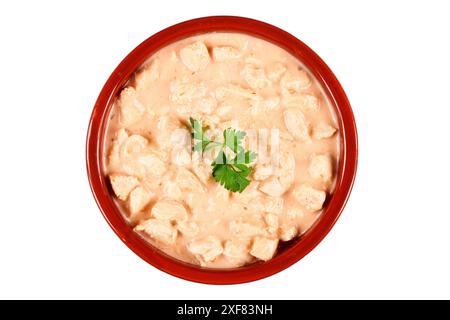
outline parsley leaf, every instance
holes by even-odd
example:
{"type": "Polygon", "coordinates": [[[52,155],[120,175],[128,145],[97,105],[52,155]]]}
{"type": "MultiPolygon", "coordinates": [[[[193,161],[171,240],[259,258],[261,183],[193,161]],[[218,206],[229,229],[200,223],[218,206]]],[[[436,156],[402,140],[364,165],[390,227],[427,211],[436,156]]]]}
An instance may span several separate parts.
{"type": "Polygon", "coordinates": [[[219,147],[221,148],[215,159],[212,163],[212,175],[217,182],[227,189],[233,192],[242,192],[250,183],[248,177],[253,169],[249,166],[256,158],[256,153],[249,151],[245,151],[242,145],[246,134],[245,132],[229,128],[223,131],[223,137],[224,139],[222,143],[210,140],[204,133],[204,129],[199,121],[192,118],[189,119],[192,129],[193,151],[203,152],[211,148],[219,147]],[[225,149],[230,150],[232,154],[227,156],[230,152],[225,153],[225,149]]]}
{"type": "Polygon", "coordinates": [[[233,192],[241,192],[250,184],[250,180],[246,178],[251,172],[251,168],[243,164],[235,164],[229,163],[228,159],[224,152],[220,151],[216,159],[212,164],[213,168],[212,174],[215,180],[225,188],[233,192]]]}

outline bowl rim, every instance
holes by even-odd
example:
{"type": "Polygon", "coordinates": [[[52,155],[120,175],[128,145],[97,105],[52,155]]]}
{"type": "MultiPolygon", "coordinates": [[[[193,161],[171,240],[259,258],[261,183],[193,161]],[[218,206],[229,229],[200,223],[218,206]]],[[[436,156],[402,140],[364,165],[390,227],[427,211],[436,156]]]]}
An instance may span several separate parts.
{"type": "Polygon", "coordinates": [[[349,197],[356,175],[358,156],[358,143],[355,119],[348,99],[341,85],[331,70],[319,56],[304,43],[286,31],[262,21],[236,16],[209,16],[185,21],[166,28],[145,40],[127,55],[112,73],[101,90],[91,115],[86,140],[86,167],[91,190],[98,206],[107,222],[121,240],[138,256],[161,271],[186,280],[208,284],[238,284],[262,279],[282,271],[300,260],[319,244],[331,229],[339,217],[349,197]],[[322,86],[338,118],[340,139],[340,157],[335,190],[321,216],[315,223],[300,239],[268,261],[233,269],[213,269],[203,268],[179,261],[154,248],[132,230],[120,213],[111,196],[102,167],[103,142],[107,119],[115,97],[133,73],[154,53],[161,48],[173,42],[187,37],[210,32],[233,32],[242,33],[261,38],[285,49],[306,65],[322,86]]]}

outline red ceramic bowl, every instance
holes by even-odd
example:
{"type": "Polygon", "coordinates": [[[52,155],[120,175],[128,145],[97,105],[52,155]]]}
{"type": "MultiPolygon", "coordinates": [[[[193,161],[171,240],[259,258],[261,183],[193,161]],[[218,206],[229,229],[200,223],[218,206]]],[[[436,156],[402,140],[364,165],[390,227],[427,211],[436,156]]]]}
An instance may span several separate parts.
{"type": "Polygon", "coordinates": [[[153,266],[169,274],[191,281],[212,284],[234,284],[248,282],[268,277],[290,266],[301,259],[308,253],[325,237],[340,215],[349,196],[356,173],[357,161],[357,133],[354,117],[348,100],[340,84],[328,66],[305,44],[290,34],[276,27],[260,21],[240,17],[224,16],[213,16],[186,21],[163,30],[144,41],[127,56],[112,73],[101,91],[93,111],[88,129],[86,151],[87,171],[92,191],[98,205],[108,223],[125,244],[139,256],[153,266]],[[203,268],[182,262],[172,258],[150,245],[131,229],[114,203],[101,163],[101,159],[104,149],[103,145],[106,123],[115,97],[130,77],[144,61],[161,48],[175,41],[198,34],[215,31],[228,31],[248,34],[271,42],[285,49],[304,63],[319,81],[330,101],[338,118],[341,150],[335,191],[327,203],[321,216],[311,228],[298,239],[282,246],[276,256],[271,260],[233,269],[224,269],[220,270],[203,268]]]}

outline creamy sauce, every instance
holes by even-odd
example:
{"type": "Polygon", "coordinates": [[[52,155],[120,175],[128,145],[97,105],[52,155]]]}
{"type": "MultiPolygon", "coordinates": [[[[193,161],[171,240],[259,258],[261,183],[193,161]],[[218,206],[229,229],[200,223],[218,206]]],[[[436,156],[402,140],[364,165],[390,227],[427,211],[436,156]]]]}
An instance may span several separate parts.
{"type": "Polygon", "coordinates": [[[215,268],[234,268],[260,260],[269,260],[275,255],[280,241],[290,241],[307,231],[320,215],[325,201],[333,192],[339,154],[338,127],[332,109],[317,82],[301,63],[283,49],[261,39],[237,33],[209,33],[181,40],[165,47],[153,55],[136,73],[119,95],[112,109],[107,131],[104,165],[118,204],[126,218],[138,233],[153,245],[175,258],[194,264],[215,268]],[[230,192],[217,183],[211,175],[211,163],[215,154],[207,154],[202,158],[198,152],[191,152],[190,117],[197,119],[208,127],[207,134],[220,139],[222,130],[232,127],[247,132],[246,147],[258,153],[258,158],[252,165],[251,184],[241,193],[230,192]],[[262,129],[277,133],[274,139],[265,138],[262,129]],[[264,141],[268,143],[268,151],[258,145],[264,141]]]}

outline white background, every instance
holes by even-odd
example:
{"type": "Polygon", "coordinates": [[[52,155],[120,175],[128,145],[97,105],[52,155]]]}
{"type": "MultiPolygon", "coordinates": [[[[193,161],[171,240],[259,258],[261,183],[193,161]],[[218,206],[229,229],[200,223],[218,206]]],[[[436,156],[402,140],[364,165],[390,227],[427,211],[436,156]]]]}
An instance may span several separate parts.
{"type": "Polygon", "coordinates": [[[2,1],[0,5],[0,139],[1,145],[0,168],[0,298],[134,298],[161,299],[210,298],[214,299],[343,298],[450,298],[450,211],[449,207],[450,85],[450,8],[447,1],[256,1],[128,1],[52,1],[2,1]],[[135,46],[154,33],[175,23],[192,18],[218,14],[239,15],[259,19],[281,27],[304,41],[324,59],[340,80],[351,101],[359,129],[360,159],[356,183],[350,200],[338,223],[322,243],[309,255],[291,268],[269,278],[249,284],[230,286],[215,286],[192,283],[162,273],[141,260],[118,239],[104,220],[91,195],[85,169],[85,136],[91,111],[100,89],[114,68],[135,46]]]}

